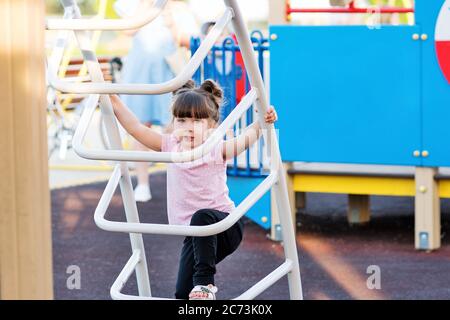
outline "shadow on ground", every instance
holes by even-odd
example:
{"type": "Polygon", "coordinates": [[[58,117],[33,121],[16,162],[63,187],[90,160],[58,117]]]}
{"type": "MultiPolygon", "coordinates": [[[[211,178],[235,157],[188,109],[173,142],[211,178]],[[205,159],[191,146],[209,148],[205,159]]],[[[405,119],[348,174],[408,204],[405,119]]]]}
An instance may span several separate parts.
{"type": "MultiPolygon", "coordinates": [[[[298,212],[297,238],[305,299],[450,299],[450,201],[442,200],[442,249],[430,253],[414,251],[414,198],[371,197],[372,221],[365,226],[349,227],[346,221],[346,195],[307,194],[307,208],[298,212]],[[371,274],[370,265],[380,269],[381,289],[368,290],[367,281],[371,274]]],[[[129,235],[102,231],[93,222],[93,213],[106,183],[88,185],[52,191],[54,276],[55,299],[110,299],[109,289],[131,254],[129,235]],[[67,289],[67,267],[77,265],[81,271],[81,289],[67,289]]],[[[218,265],[216,283],[219,288],[219,298],[226,299],[239,295],[283,262],[283,246],[266,238],[268,233],[247,219],[243,244],[237,251],[218,265]]],[[[151,235],[144,235],[144,239],[153,295],[173,298],[182,237],[151,235]]],[[[151,176],[153,201],[138,205],[141,222],[167,223],[165,173],[159,173],[151,176]]],[[[262,299],[289,299],[288,281],[284,278],[258,297],[262,299]]],[[[106,216],[111,220],[124,221],[124,213],[120,194],[117,190],[106,216]]],[[[131,294],[137,294],[136,279],[132,277],[123,292],[131,294]]]]}

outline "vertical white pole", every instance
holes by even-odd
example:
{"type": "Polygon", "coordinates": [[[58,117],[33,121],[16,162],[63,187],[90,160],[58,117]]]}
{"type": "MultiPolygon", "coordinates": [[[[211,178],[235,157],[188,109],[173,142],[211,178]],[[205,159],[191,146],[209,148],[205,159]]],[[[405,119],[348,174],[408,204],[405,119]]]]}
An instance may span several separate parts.
{"type": "MultiPolygon", "coordinates": [[[[139,250],[141,259],[136,268],[136,274],[139,293],[140,296],[151,296],[151,290],[142,234],[130,234],[130,238],[132,250],[139,250]]],[[[121,168],[122,176],[120,181],[120,185],[127,222],[139,223],[139,218],[136,204],[134,197],[130,175],[126,163],[121,162],[121,168]]],[[[84,58],[89,73],[93,81],[98,82],[104,82],[103,75],[96,56],[91,46],[91,42],[87,32],[83,31],[74,31],[84,58]]],[[[121,141],[117,123],[115,119],[110,99],[108,95],[101,95],[100,102],[101,111],[104,117],[104,121],[109,139],[110,139],[111,147],[116,150],[122,149],[121,141]]],[[[81,14],[75,0],[61,0],[65,10],[73,10],[74,18],[81,18],[81,14]]]]}
{"type": "Polygon", "coordinates": [[[284,242],[285,257],[293,262],[293,269],[288,275],[288,279],[291,299],[303,299],[299,263],[297,251],[296,240],[293,225],[286,181],[285,173],[282,167],[281,157],[278,143],[275,132],[274,125],[266,125],[264,121],[264,115],[269,106],[268,100],[262,77],[260,73],[256,59],[253,52],[253,48],[246,25],[236,0],[224,0],[225,4],[234,10],[234,17],[231,21],[240,47],[244,62],[252,88],[256,88],[258,92],[258,98],[255,104],[258,109],[258,117],[261,124],[267,133],[265,136],[271,158],[271,162],[272,168],[277,168],[279,179],[273,188],[277,204],[284,242]]]}

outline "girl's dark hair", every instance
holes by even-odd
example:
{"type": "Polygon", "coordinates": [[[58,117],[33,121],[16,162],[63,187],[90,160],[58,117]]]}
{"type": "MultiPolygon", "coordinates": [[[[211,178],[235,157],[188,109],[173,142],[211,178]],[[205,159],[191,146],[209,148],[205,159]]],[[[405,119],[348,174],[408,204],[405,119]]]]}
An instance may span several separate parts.
{"type": "Polygon", "coordinates": [[[194,81],[190,80],[187,83],[177,90],[173,92],[173,98],[172,113],[174,117],[181,118],[212,119],[217,123],[219,120],[219,110],[223,100],[223,92],[219,85],[212,80],[208,79],[203,82],[199,87],[196,87],[194,81]]]}

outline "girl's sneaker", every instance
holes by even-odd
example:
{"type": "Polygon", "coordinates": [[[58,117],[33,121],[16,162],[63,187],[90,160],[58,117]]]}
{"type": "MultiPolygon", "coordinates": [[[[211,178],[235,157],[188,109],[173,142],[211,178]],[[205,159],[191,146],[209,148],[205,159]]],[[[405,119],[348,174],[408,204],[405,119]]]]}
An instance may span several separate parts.
{"type": "Polygon", "coordinates": [[[215,294],[218,290],[216,286],[210,284],[206,286],[202,285],[197,285],[194,287],[189,295],[189,300],[216,300],[216,296],[215,294]]]}
{"type": "Polygon", "coordinates": [[[138,185],[134,191],[135,199],[138,202],[146,202],[152,199],[152,197],[149,186],[147,185],[138,185]]]}

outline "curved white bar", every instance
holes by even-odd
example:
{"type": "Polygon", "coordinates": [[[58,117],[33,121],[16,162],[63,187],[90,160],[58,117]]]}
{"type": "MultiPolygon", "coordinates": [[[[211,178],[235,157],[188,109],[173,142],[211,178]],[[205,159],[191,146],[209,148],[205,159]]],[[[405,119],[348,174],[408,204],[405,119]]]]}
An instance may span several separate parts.
{"type": "Polygon", "coordinates": [[[73,138],[73,147],[75,152],[81,157],[89,159],[102,160],[131,161],[171,162],[190,162],[209,154],[216,144],[222,140],[227,130],[233,126],[247,109],[252,105],[257,98],[257,90],[253,87],[229,115],[215,131],[203,144],[190,151],[180,152],[153,152],[135,151],[113,150],[105,150],[101,149],[93,150],[88,149],[83,145],[83,141],[88,129],[91,120],[95,110],[99,95],[91,95],[83,113],[76,131],[73,138]]]}
{"type": "Polygon", "coordinates": [[[102,229],[107,231],[131,233],[142,233],[189,236],[211,236],[222,232],[228,229],[238,221],[278,180],[278,170],[270,173],[235,209],[224,219],[214,224],[203,226],[191,226],[175,225],[159,224],[141,223],[117,222],[106,220],[104,216],[117,186],[120,180],[120,167],[116,166],[95,211],[94,220],[97,226],[102,229]]]}
{"type": "Polygon", "coordinates": [[[176,77],[166,82],[158,84],[121,84],[95,83],[85,83],[65,82],[58,79],[54,70],[49,70],[49,82],[52,87],[62,92],[69,93],[100,94],[162,94],[172,92],[185,84],[191,78],[216,42],[219,39],[228,23],[233,19],[233,10],[230,8],[226,8],[225,12],[209,33],[199,48],[192,57],[181,73],[176,77]]]}
{"type": "Polygon", "coordinates": [[[261,280],[245,292],[239,296],[232,300],[251,300],[255,298],[287,274],[293,269],[293,264],[290,259],[286,259],[284,263],[261,280]]]}
{"type": "MultiPolygon", "coordinates": [[[[132,255],[129,259],[110,289],[110,294],[113,300],[177,300],[175,299],[158,297],[140,296],[122,294],[121,291],[134,271],[141,258],[139,250],[134,250],[132,255]]],[[[293,262],[287,258],[283,264],[282,264],[269,274],[238,297],[237,297],[232,300],[250,300],[255,298],[291,271],[293,267],[293,262]]]]}
{"type": "Polygon", "coordinates": [[[50,19],[46,21],[46,30],[70,30],[79,31],[110,30],[129,30],[141,28],[154,20],[163,10],[168,0],[156,0],[154,6],[144,14],[140,13],[133,17],[122,19],[50,19]]]}
{"type": "Polygon", "coordinates": [[[141,255],[139,250],[134,250],[132,255],[129,259],[117,278],[111,287],[110,294],[113,300],[173,300],[175,299],[162,298],[146,296],[137,296],[122,294],[121,291],[132,274],[134,272],[137,265],[141,260],[141,255]]]}

